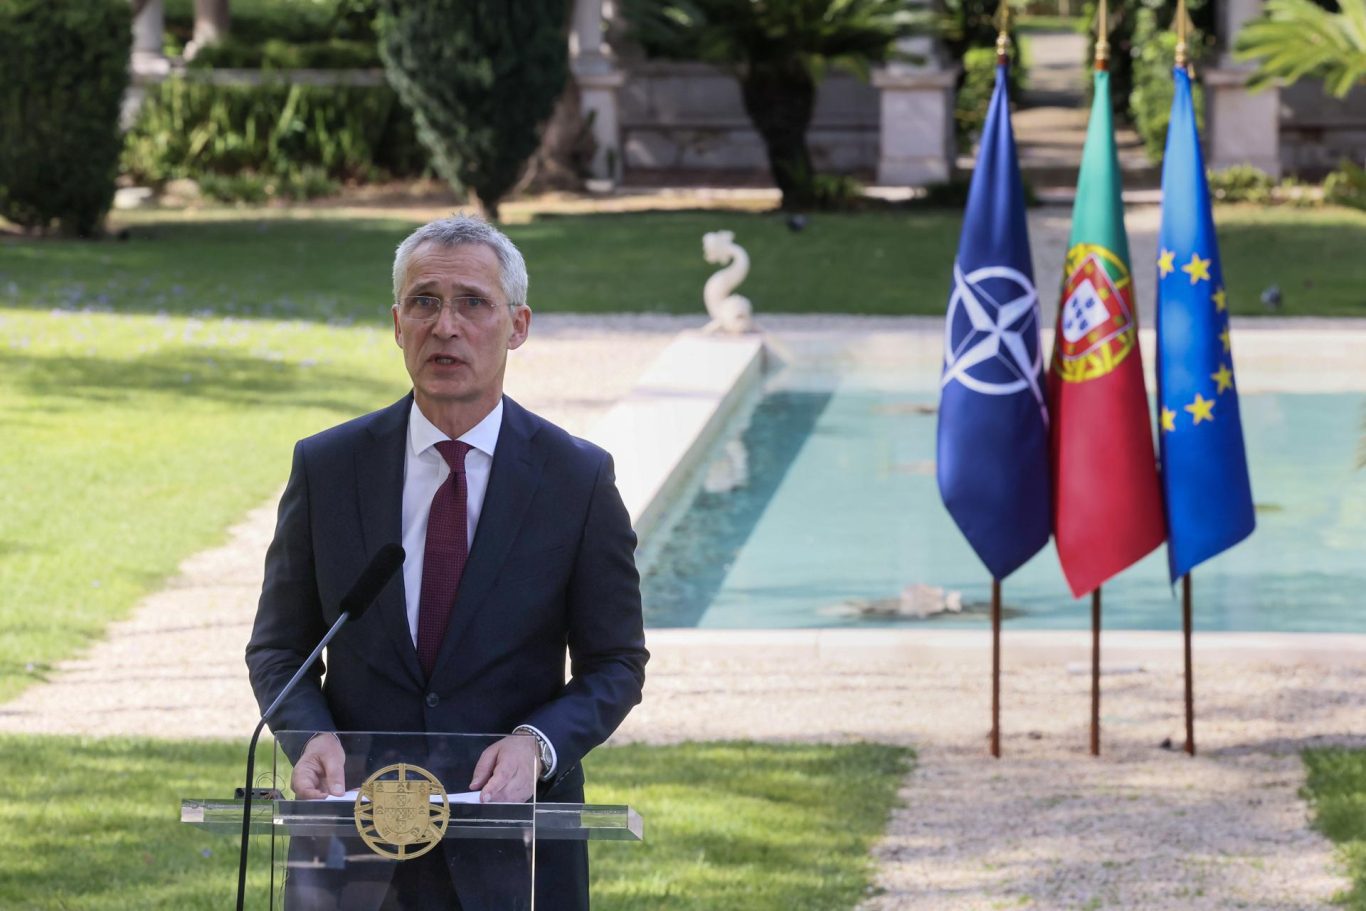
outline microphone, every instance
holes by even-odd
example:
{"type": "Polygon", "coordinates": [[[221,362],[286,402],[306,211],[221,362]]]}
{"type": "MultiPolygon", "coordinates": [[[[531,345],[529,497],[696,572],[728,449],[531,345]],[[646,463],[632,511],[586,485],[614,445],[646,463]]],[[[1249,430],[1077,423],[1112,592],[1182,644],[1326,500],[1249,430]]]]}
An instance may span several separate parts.
{"type": "Polygon", "coordinates": [[[244,904],[255,752],[260,735],[271,716],[316,662],[324,649],[347,622],[360,617],[369,607],[403,564],[405,557],[405,550],[398,543],[389,543],[380,548],[339,603],[340,615],[261,716],[252,735],[248,751],[246,779],[243,795],[243,815],[236,910],[242,911],[244,904]]]}
{"type": "Polygon", "coordinates": [[[339,605],[341,612],[350,614],[352,620],[358,619],[370,606],[391,578],[403,565],[405,558],[405,552],[402,546],[396,543],[390,543],[383,546],[357,579],[353,586],[341,600],[339,605]]]}

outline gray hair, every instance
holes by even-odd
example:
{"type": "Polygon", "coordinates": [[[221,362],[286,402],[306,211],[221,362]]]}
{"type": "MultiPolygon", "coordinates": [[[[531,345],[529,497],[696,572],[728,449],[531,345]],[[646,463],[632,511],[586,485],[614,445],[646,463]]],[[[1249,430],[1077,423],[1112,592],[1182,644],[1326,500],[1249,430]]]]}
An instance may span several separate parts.
{"type": "Polygon", "coordinates": [[[417,229],[398,246],[394,261],[392,277],[394,298],[397,303],[406,274],[409,260],[418,247],[429,242],[445,248],[471,244],[483,244],[493,250],[500,264],[500,283],[510,305],[514,307],[526,306],[529,280],[524,258],[518,249],[506,235],[483,220],[469,215],[459,214],[431,222],[417,229]]]}

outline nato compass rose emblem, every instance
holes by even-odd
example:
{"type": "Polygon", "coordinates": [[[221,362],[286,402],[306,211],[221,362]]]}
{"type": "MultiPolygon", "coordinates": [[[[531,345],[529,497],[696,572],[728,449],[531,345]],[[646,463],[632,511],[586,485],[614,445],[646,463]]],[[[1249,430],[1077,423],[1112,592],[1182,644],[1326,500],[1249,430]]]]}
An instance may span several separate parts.
{"type": "Polygon", "coordinates": [[[1000,396],[1012,395],[1027,389],[1032,392],[1047,424],[1047,413],[1040,381],[1042,363],[1036,290],[1030,278],[1018,270],[1005,266],[984,266],[965,275],[955,260],[954,269],[955,288],[949,301],[945,341],[945,359],[941,388],[955,380],[976,393],[1000,396]]]}

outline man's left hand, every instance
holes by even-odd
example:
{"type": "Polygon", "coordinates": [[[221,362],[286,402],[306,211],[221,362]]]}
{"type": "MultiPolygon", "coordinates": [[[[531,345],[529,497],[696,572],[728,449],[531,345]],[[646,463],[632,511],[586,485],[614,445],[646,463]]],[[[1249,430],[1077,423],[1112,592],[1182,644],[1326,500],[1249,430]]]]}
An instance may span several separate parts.
{"type": "Polygon", "coordinates": [[[532,796],[540,773],[539,752],[536,739],[530,736],[516,735],[503,738],[485,749],[477,763],[469,788],[481,791],[481,802],[527,802],[532,796]]]}

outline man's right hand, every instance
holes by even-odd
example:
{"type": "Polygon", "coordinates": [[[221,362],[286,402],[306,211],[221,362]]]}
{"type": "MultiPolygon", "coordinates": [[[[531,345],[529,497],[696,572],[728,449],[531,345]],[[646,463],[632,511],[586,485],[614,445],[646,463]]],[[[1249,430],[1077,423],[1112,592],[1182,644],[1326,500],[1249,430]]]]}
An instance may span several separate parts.
{"type": "Polygon", "coordinates": [[[308,743],[292,771],[291,785],[297,799],[321,799],[331,796],[340,796],[345,793],[344,768],[344,752],[337,737],[329,733],[322,733],[314,736],[308,743]]]}

